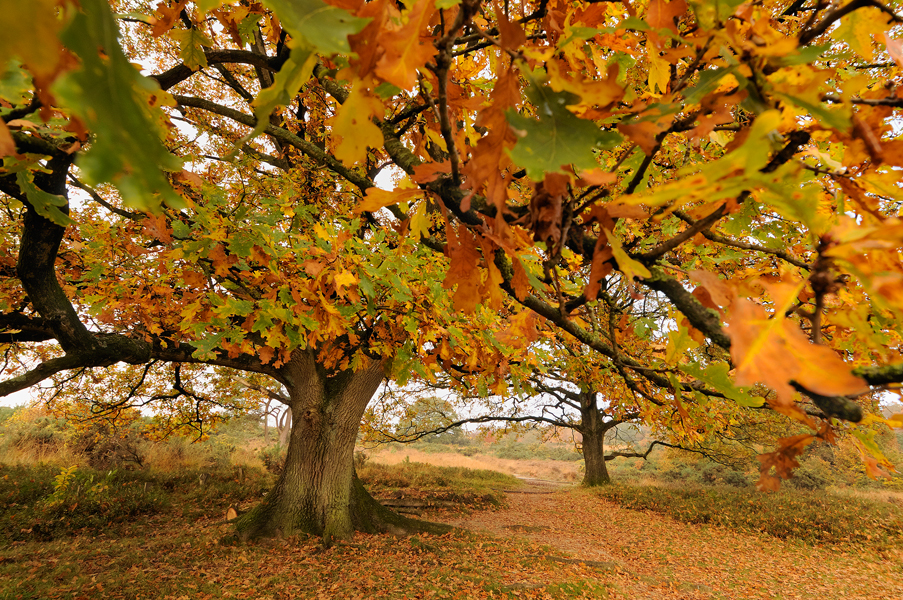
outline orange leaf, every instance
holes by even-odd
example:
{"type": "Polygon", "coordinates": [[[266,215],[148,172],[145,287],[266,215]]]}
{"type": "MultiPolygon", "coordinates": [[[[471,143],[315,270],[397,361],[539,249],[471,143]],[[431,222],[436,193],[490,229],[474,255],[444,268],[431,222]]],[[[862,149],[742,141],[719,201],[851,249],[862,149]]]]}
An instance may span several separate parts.
{"type": "Polygon", "coordinates": [[[742,386],[762,382],[774,389],[777,394],[777,403],[788,408],[792,406],[795,393],[790,381],[795,381],[810,391],[826,396],[862,394],[869,389],[864,380],[853,375],[849,366],[828,347],[812,344],[803,332],[793,323],[785,320],[782,309],[771,319],[762,307],[745,299],[734,302],[726,331],[732,340],[731,355],[734,363],[738,365],[736,372],[736,383],[742,386]]]}
{"type": "Polygon", "coordinates": [[[432,0],[419,0],[407,15],[407,23],[397,30],[384,32],[379,36],[379,41],[385,52],[376,65],[376,75],[402,89],[409,90],[415,86],[417,79],[417,70],[425,65],[433,56],[436,50],[429,40],[421,40],[421,35],[425,30],[436,9],[432,0]]]}
{"type": "Polygon", "coordinates": [[[366,211],[375,211],[387,206],[392,205],[422,197],[423,193],[420,189],[398,189],[390,191],[374,187],[367,188],[366,197],[355,209],[355,214],[359,214],[366,211]]]}

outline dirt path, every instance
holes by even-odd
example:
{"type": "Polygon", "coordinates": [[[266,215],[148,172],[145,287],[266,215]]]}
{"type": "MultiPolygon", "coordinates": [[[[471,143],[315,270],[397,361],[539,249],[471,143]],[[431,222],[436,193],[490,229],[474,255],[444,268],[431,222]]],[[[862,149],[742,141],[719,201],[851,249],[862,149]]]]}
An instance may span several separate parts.
{"type": "Polygon", "coordinates": [[[612,597],[632,600],[659,599],[738,599],[903,600],[903,566],[898,555],[895,559],[861,555],[830,547],[817,548],[768,536],[742,533],[716,526],[686,524],[656,513],[629,510],[577,488],[532,481],[522,489],[508,493],[509,508],[497,511],[485,511],[445,521],[457,526],[507,537],[519,537],[551,546],[597,568],[600,581],[612,583],[612,597]]]}

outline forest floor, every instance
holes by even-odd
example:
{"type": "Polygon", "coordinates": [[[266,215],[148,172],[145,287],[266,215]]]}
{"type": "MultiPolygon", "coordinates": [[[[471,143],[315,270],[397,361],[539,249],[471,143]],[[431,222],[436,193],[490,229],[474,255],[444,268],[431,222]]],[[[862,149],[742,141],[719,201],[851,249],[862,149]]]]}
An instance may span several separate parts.
{"type": "Polygon", "coordinates": [[[605,582],[609,597],[635,600],[670,599],[787,599],[900,600],[903,596],[903,557],[898,553],[883,556],[871,550],[845,546],[815,546],[796,541],[787,541],[763,534],[750,534],[712,525],[684,523],[654,512],[625,509],[586,490],[553,482],[528,481],[525,487],[508,492],[508,506],[503,510],[478,512],[443,520],[449,524],[505,539],[515,538],[544,544],[572,558],[550,557],[561,564],[581,563],[597,571],[599,580],[605,582]]]}

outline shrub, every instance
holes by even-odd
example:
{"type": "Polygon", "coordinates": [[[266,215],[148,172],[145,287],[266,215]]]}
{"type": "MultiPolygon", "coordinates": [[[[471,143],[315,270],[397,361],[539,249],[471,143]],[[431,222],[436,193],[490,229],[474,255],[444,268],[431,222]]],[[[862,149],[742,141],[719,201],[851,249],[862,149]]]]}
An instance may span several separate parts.
{"type": "Polygon", "coordinates": [[[723,480],[726,485],[737,487],[749,487],[751,483],[748,477],[743,473],[737,470],[729,469],[724,474],[723,480]]]}
{"type": "Polygon", "coordinates": [[[284,468],[286,455],[286,450],[277,444],[277,445],[262,449],[258,453],[258,457],[264,465],[266,470],[272,474],[279,475],[284,468]]]}
{"type": "Polygon", "coordinates": [[[792,487],[804,490],[824,490],[833,483],[833,474],[830,465],[820,458],[815,457],[811,457],[802,462],[800,467],[794,470],[793,477],[786,482],[792,487]]]}

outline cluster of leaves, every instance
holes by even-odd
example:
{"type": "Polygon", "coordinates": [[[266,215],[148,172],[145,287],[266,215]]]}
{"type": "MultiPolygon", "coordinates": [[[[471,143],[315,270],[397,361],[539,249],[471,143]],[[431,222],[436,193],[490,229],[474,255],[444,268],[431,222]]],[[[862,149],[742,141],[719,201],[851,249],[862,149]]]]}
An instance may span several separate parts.
{"type": "Polygon", "coordinates": [[[859,544],[879,549],[900,548],[903,541],[900,534],[903,514],[899,508],[885,503],[837,497],[816,492],[791,491],[774,494],[760,494],[750,489],[695,487],[659,487],[620,485],[601,488],[593,492],[626,508],[658,512],[688,523],[708,523],[736,529],[767,533],[776,537],[797,539],[813,544],[859,544]]]}

